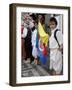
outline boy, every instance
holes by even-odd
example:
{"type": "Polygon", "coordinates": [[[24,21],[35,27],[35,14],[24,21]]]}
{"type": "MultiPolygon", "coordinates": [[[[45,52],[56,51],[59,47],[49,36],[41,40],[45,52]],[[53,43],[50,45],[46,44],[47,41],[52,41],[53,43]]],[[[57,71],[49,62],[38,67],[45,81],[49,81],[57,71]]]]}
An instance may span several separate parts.
{"type": "Polygon", "coordinates": [[[32,32],[31,40],[32,46],[32,55],[34,59],[34,63],[32,59],[32,62],[31,63],[37,64],[37,56],[38,54],[36,46],[36,42],[37,30],[35,27],[34,20],[31,20],[29,23],[29,27],[32,32]]]}
{"type": "Polygon", "coordinates": [[[62,37],[62,32],[60,30],[57,29],[57,20],[53,17],[50,18],[49,26],[51,31],[51,35],[49,39],[49,49],[50,49],[50,70],[52,70],[52,75],[60,75],[62,70],[62,54],[61,52],[63,48],[63,37],[62,37]],[[57,37],[55,38],[55,36],[57,37]],[[57,40],[56,39],[57,38],[57,40]],[[58,41],[58,42],[57,42],[58,41]]]}

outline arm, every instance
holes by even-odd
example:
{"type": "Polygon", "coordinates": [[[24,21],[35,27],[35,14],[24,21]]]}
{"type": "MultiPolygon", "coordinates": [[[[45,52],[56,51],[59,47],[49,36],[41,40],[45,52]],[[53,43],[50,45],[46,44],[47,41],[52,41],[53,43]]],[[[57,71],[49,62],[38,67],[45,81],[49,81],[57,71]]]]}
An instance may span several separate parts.
{"type": "Polygon", "coordinates": [[[27,35],[27,31],[28,33],[27,28],[24,28],[22,36],[22,38],[25,38],[27,35]]]}
{"type": "Polygon", "coordinates": [[[60,46],[59,49],[61,52],[63,49],[63,36],[61,31],[58,31],[57,34],[57,38],[60,46]]]}

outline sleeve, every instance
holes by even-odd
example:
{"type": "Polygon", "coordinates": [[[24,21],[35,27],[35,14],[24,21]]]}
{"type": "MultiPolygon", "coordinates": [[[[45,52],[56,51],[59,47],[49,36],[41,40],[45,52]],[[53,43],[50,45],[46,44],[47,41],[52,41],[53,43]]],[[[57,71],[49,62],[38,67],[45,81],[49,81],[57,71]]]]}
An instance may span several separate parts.
{"type": "Polygon", "coordinates": [[[35,46],[36,46],[36,39],[37,31],[35,30],[32,36],[32,45],[35,46]]]}
{"type": "Polygon", "coordinates": [[[25,38],[27,35],[27,31],[28,33],[27,28],[24,28],[22,36],[22,38],[25,38]]]}
{"type": "Polygon", "coordinates": [[[59,43],[61,46],[63,43],[63,35],[61,31],[58,31],[56,35],[59,43]]]}

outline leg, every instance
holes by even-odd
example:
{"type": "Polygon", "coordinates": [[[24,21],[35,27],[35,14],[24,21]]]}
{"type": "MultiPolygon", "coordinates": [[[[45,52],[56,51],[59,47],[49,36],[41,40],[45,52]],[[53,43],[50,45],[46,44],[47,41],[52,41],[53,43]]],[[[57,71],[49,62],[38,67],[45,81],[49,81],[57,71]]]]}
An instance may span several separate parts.
{"type": "Polygon", "coordinates": [[[21,48],[21,55],[22,59],[25,59],[26,55],[24,42],[24,38],[21,39],[21,45],[22,43],[21,48]]]}
{"type": "Polygon", "coordinates": [[[56,72],[56,75],[61,75],[62,67],[62,55],[59,51],[56,56],[55,62],[53,63],[53,67],[56,72]]]}

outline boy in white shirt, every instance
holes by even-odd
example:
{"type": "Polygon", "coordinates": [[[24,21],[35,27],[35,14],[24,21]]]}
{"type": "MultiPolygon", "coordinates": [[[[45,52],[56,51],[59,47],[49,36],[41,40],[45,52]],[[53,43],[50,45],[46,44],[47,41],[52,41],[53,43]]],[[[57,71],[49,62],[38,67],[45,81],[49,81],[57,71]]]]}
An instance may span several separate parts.
{"type": "Polygon", "coordinates": [[[29,23],[29,27],[32,31],[31,41],[32,45],[32,55],[34,58],[34,62],[33,63],[37,64],[37,60],[38,52],[36,46],[36,39],[37,33],[37,29],[36,29],[33,21],[32,21],[30,22],[29,23]]]}
{"type": "Polygon", "coordinates": [[[51,30],[51,35],[49,39],[49,43],[50,55],[50,70],[54,70],[52,72],[52,75],[60,75],[62,70],[62,55],[63,43],[63,39],[62,32],[61,31],[57,29],[57,20],[53,17],[51,18],[50,19],[49,26],[51,30]],[[56,32],[56,33],[55,34],[55,32],[56,32]],[[55,37],[56,37],[56,38],[55,39],[55,37]],[[57,39],[57,40],[56,41],[56,39],[57,39]]]}

